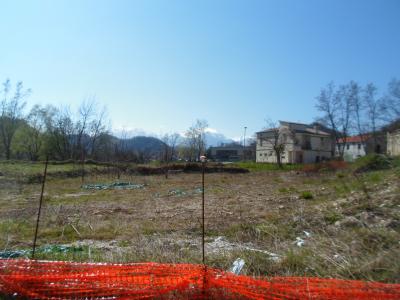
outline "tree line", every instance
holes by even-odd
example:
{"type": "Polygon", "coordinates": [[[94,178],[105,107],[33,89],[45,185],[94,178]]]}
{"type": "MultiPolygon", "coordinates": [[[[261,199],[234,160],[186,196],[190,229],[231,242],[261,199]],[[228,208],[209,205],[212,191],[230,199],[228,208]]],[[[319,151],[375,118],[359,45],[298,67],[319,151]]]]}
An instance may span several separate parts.
{"type": "MultiPolygon", "coordinates": [[[[41,106],[35,104],[26,115],[24,113],[26,99],[32,92],[28,89],[24,89],[22,82],[18,82],[13,90],[11,82],[8,78],[2,85],[1,95],[0,136],[0,157],[7,159],[28,159],[34,161],[48,157],[55,160],[80,160],[89,158],[101,160],[107,160],[120,156],[123,142],[116,140],[109,132],[110,127],[106,109],[104,107],[100,109],[98,104],[94,98],[90,98],[83,101],[76,112],[72,112],[68,107],[56,107],[52,105],[41,106]]],[[[131,158],[138,158],[136,157],[132,153],[131,158]]]]}
{"type": "MultiPolygon", "coordinates": [[[[110,121],[105,107],[100,107],[95,98],[90,98],[83,101],[74,113],[67,107],[56,107],[52,105],[35,105],[25,115],[26,100],[31,93],[31,89],[25,89],[22,82],[17,82],[13,88],[10,80],[6,79],[3,84],[0,93],[1,108],[0,123],[0,158],[7,159],[28,159],[34,161],[48,157],[55,160],[80,160],[91,159],[103,161],[121,161],[146,162],[152,159],[156,159],[166,162],[180,159],[188,161],[196,161],[202,155],[206,153],[206,130],[209,125],[206,120],[196,120],[183,136],[177,133],[166,134],[161,137],[157,148],[136,150],[131,148],[129,137],[124,132],[120,138],[114,137],[110,132],[110,121]]],[[[379,96],[377,87],[372,83],[362,86],[354,81],[340,85],[336,85],[332,82],[322,89],[316,99],[316,107],[320,114],[316,121],[332,132],[332,136],[337,144],[340,140],[344,146],[338,149],[339,155],[343,157],[346,141],[345,137],[352,135],[359,135],[361,139],[371,138],[376,145],[386,125],[400,123],[400,80],[394,79],[389,82],[387,91],[379,96]]],[[[284,141],[280,138],[280,132],[276,130],[274,148],[280,154],[284,148],[284,141]]],[[[270,122],[269,127],[278,128],[270,122]]]]}
{"type": "Polygon", "coordinates": [[[342,146],[337,148],[340,157],[343,157],[345,148],[347,142],[346,137],[353,135],[359,136],[361,141],[365,143],[367,140],[371,142],[373,151],[379,152],[377,146],[380,139],[384,139],[385,131],[391,126],[395,126],[400,120],[400,80],[393,79],[389,82],[387,90],[383,95],[379,96],[377,87],[372,82],[362,86],[355,81],[351,81],[346,84],[336,85],[332,82],[322,89],[316,99],[317,100],[316,107],[321,114],[317,119],[318,122],[326,126],[331,132],[337,145],[340,141],[342,146]]]}
{"type": "Polygon", "coordinates": [[[0,93],[1,100],[0,129],[0,159],[26,159],[34,161],[48,157],[53,160],[72,160],[77,161],[90,159],[102,161],[128,161],[142,163],[155,159],[167,162],[179,159],[190,161],[196,161],[205,151],[206,147],[205,130],[208,126],[207,120],[197,120],[185,133],[183,137],[179,133],[165,134],[159,139],[147,137],[140,140],[129,137],[127,132],[123,131],[119,138],[112,135],[110,122],[106,108],[99,105],[95,98],[85,99],[74,113],[69,107],[56,107],[52,105],[34,105],[27,114],[25,112],[27,98],[31,93],[31,89],[25,89],[22,82],[15,83],[14,89],[8,78],[2,85],[0,93]],[[133,147],[132,142],[147,144],[140,147],[133,147]]]}

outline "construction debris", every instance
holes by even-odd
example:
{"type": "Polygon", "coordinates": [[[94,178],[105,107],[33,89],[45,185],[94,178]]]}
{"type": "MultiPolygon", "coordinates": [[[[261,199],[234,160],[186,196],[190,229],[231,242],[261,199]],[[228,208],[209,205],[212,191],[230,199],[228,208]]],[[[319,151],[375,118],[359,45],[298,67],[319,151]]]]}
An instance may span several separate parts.
{"type": "Polygon", "coordinates": [[[245,263],[244,259],[238,258],[233,262],[232,268],[231,266],[230,272],[235,274],[238,275],[239,275],[245,263]]]}
{"type": "Polygon", "coordinates": [[[191,195],[200,194],[202,193],[202,189],[203,188],[199,187],[192,190],[186,190],[176,189],[172,189],[168,191],[168,196],[180,196],[191,195]]]}
{"type": "Polygon", "coordinates": [[[137,184],[129,182],[113,182],[115,183],[105,184],[86,184],[81,186],[81,188],[85,189],[104,190],[110,189],[119,190],[125,190],[125,189],[129,190],[136,189],[140,189],[144,187],[146,185],[142,184],[137,184]]]}

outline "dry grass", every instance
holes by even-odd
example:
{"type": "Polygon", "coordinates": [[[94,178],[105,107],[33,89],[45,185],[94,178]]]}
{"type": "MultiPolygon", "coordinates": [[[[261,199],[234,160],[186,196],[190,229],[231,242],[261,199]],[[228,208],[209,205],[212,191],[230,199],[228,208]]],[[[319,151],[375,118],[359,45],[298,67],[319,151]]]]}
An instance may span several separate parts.
{"type": "MultiPolygon", "coordinates": [[[[362,174],[356,179],[349,172],[306,174],[293,171],[261,171],[244,174],[232,174],[218,173],[206,175],[206,196],[207,264],[225,269],[238,257],[244,258],[246,262],[244,273],[263,276],[286,275],[300,275],[363,279],[390,282],[400,282],[400,265],[398,258],[400,251],[400,189],[397,169],[362,174]],[[278,254],[274,260],[268,252],[278,254]],[[307,193],[313,197],[302,197],[307,193]],[[298,246],[300,239],[305,243],[298,246]]],[[[145,184],[144,189],[130,190],[81,190],[81,178],[51,178],[47,183],[38,241],[39,245],[54,244],[73,244],[82,246],[82,251],[71,253],[41,253],[40,257],[50,259],[70,259],[82,261],[117,261],[200,262],[201,223],[201,195],[199,191],[201,176],[195,173],[189,174],[171,174],[167,180],[163,175],[141,176],[122,174],[120,180],[145,184]]],[[[16,183],[18,173],[1,170],[5,175],[0,178],[0,249],[25,249],[31,247],[40,188],[39,184],[16,183]]],[[[114,175],[100,174],[85,178],[87,183],[115,181],[114,175]]],[[[30,166],[18,166],[23,170],[30,166]]]]}

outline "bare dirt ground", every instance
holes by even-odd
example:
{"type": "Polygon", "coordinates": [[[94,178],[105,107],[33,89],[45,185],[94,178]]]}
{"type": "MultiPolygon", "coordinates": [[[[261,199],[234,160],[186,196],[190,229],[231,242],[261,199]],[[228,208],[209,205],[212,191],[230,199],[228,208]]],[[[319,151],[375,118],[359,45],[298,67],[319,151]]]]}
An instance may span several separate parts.
{"type": "MultiPolygon", "coordinates": [[[[227,270],[238,257],[245,259],[244,274],[268,276],[289,275],[333,277],[394,282],[400,282],[400,189],[398,169],[366,173],[356,180],[353,175],[345,173],[330,173],[306,174],[294,171],[262,171],[243,174],[228,174],[222,173],[206,174],[206,264],[227,270]]],[[[40,258],[89,261],[138,262],[143,261],[201,263],[201,174],[171,174],[168,179],[161,175],[147,176],[122,175],[119,181],[144,184],[143,188],[128,190],[91,190],[81,189],[81,178],[49,178],[46,184],[46,190],[38,237],[38,245],[62,245],[73,246],[76,251],[61,253],[44,252],[38,254],[40,258]]],[[[0,178],[0,250],[29,249],[32,245],[41,184],[19,183],[16,177],[4,173],[0,178]]],[[[86,176],[85,183],[110,183],[118,180],[110,176],[86,176]]]]}

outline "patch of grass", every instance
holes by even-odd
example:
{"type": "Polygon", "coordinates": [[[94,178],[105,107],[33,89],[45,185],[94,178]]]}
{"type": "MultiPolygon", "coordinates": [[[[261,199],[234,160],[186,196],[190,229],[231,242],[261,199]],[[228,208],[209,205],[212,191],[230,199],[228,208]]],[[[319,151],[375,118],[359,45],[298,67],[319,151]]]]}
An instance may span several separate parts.
{"type": "Polygon", "coordinates": [[[376,172],[372,172],[365,174],[364,178],[366,182],[371,183],[379,183],[383,181],[384,177],[382,173],[378,171],[376,172]]]}
{"type": "Polygon", "coordinates": [[[162,229],[156,227],[154,223],[152,222],[146,221],[142,223],[141,229],[143,234],[146,235],[152,235],[160,232],[162,229]]]}
{"type": "Polygon", "coordinates": [[[256,276],[262,276],[266,274],[270,276],[274,276],[274,275],[279,273],[280,266],[277,262],[273,261],[268,254],[252,251],[248,251],[247,250],[236,253],[236,257],[242,258],[245,262],[242,272],[244,274],[254,274],[256,276]]]}
{"type": "Polygon", "coordinates": [[[282,187],[277,190],[281,193],[289,193],[290,192],[288,188],[284,187],[282,187]]]}
{"type": "Polygon", "coordinates": [[[11,240],[14,243],[33,239],[34,233],[34,223],[27,220],[23,220],[15,219],[17,220],[8,219],[6,220],[0,221],[0,247],[6,247],[11,240]]]}
{"type": "Polygon", "coordinates": [[[297,249],[295,250],[289,249],[287,253],[285,255],[281,263],[280,264],[281,268],[283,268],[292,274],[303,275],[306,273],[309,258],[311,254],[310,251],[304,248],[300,248],[302,249],[297,249]]]}
{"type": "Polygon", "coordinates": [[[314,197],[312,193],[313,192],[307,191],[303,191],[300,195],[301,198],[304,199],[313,199],[314,197]]]}
{"type": "Polygon", "coordinates": [[[343,172],[338,172],[336,175],[337,178],[341,178],[341,179],[346,177],[346,174],[343,172]]]}
{"type": "Polygon", "coordinates": [[[125,240],[122,240],[118,241],[117,245],[120,247],[126,247],[130,245],[129,241],[125,240]]]}
{"type": "Polygon", "coordinates": [[[291,239],[295,238],[295,231],[294,229],[296,225],[291,222],[291,221],[284,223],[277,219],[278,220],[271,220],[266,222],[255,224],[248,223],[246,224],[236,224],[231,226],[223,232],[223,235],[229,238],[238,240],[244,242],[251,242],[255,240],[262,240],[266,242],[271,241],[286,239],[291,239]]]}
{"type": "Polygon", "coordinates": [[[278,192],[283,193],[295,193],[297,192],[296,188],[292,187],[286,188],[287,187],[282,187],[278,189],[278,192]]]}
{"type": "Polygon", "coordinates": [[[233,164],[232,165],[250,170],[251,171],[282,171],[299,170],[302,168],[302,164],[283,164],[281,169],[277,164],[273,163],[258,163],[250,161],[247,161],[243,162],[237,162],[233,164]]]}
{"type": "Polygon", "coordinates": [[[398,244],[398,234],[388,230],[380,228],[375,229],[365,228],[356,228],[355,233],[360,240],[365,252],[374,253],[390,249],[398,244]]]}
{"type": "Polygon", "coordinates": [[[341,220],[344,217],[341,214],[335,211],[330,210],[325,213],[323,217],[324,221],[328,224],[333,224],[337,221],[341,220]]]}

